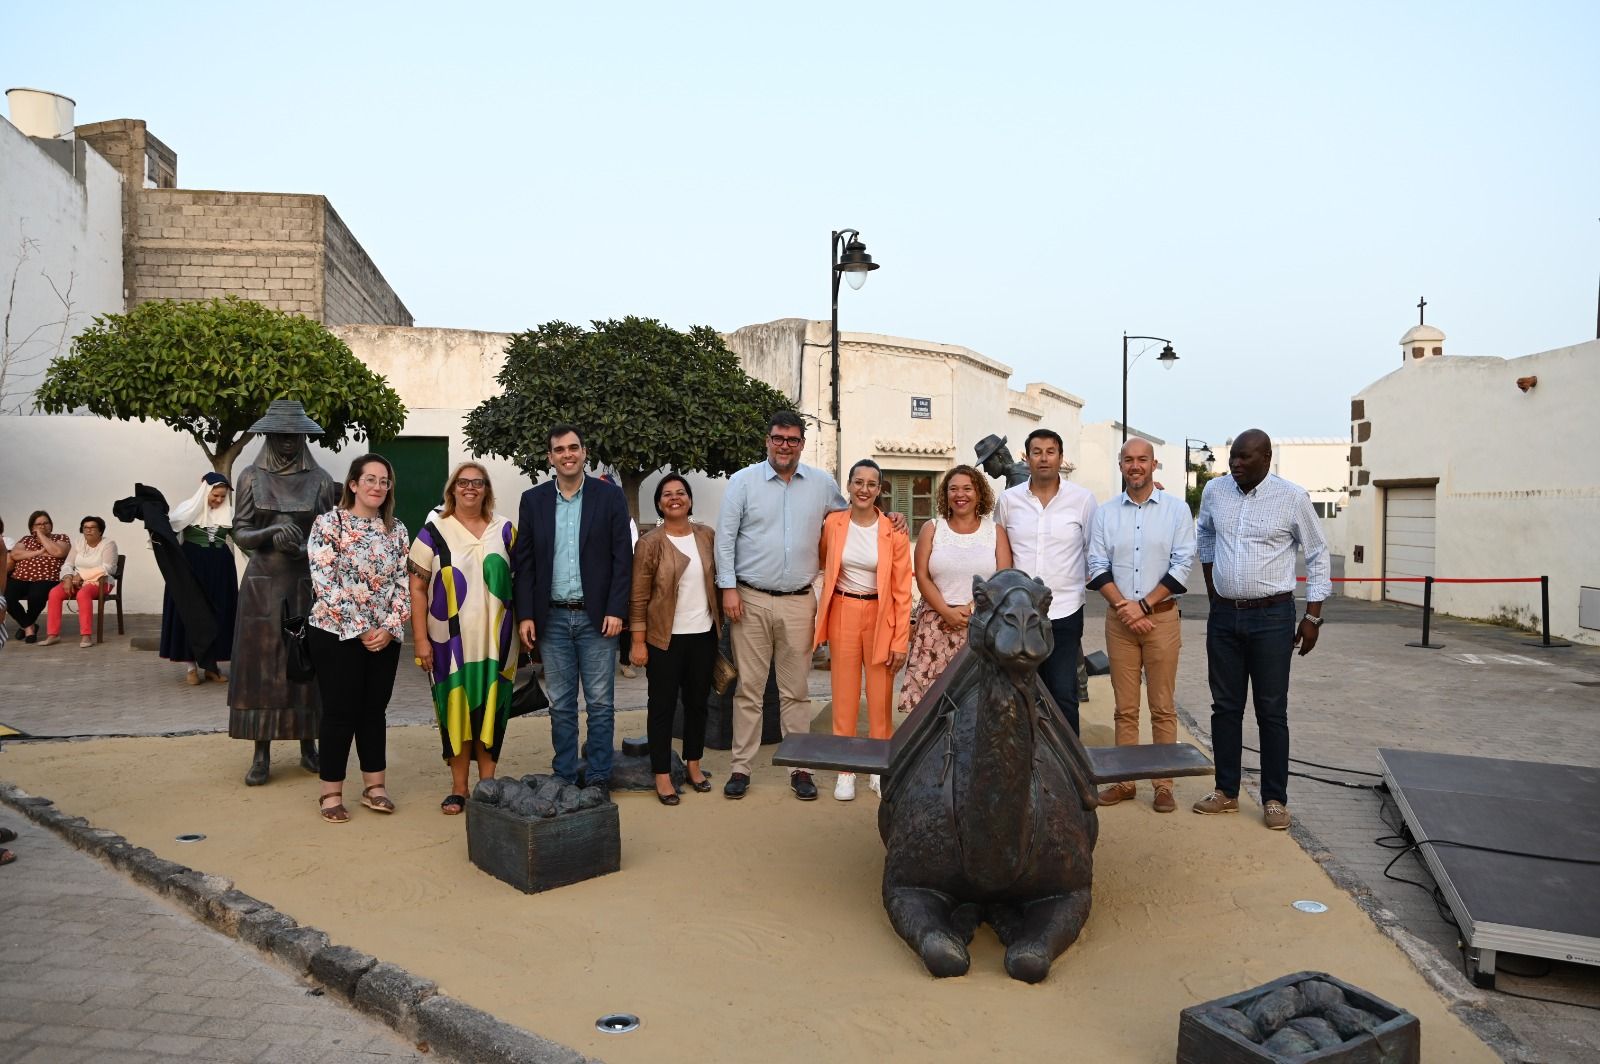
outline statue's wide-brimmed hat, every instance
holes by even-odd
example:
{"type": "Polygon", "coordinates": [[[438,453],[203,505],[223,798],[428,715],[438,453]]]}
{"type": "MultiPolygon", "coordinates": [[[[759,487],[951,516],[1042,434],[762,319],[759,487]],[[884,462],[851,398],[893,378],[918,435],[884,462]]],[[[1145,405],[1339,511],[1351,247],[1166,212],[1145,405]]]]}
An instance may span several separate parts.
{"type": "Polygon", "coordinates": [[[975,464],[981,466],[1007,443],[1007,437],[990,434],[978,442],[975,446],[976,459],[975,464]]]}
{"type": "Polygon", "coordinates": [[[322,427],[307,416],[302,403],[294,400],[275,400],[270,403],[267,412],[247,430],[252,433],[268,434],[272,433],[287,434],[320,435],[323,431],[322,427]]]}

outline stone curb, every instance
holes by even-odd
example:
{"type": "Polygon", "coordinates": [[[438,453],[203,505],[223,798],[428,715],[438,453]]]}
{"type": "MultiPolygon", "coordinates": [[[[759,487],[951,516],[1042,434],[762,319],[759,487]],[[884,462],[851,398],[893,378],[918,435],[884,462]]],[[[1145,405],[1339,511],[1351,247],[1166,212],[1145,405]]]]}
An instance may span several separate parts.
{"type": "Polygon", "coordinates": [[[348,946],[332,944],[326,932],[302,925],[267,903],[236,890],[231,880],[169,861],[111,831],[92,827],[84,818],[65,815],[51,801],[0,780],[0,803],[12,806],[29,819],[56,832],[75,847],[101,859],[184,908],[215,929],[257,948],[299,976],[316,980],[342,1001],[385,1024],[412,1043],[423,1042],[442,1059],[474,1064],[601,1064],[576,1050],[500,1020],[461,1001],[437,993],[437,984],[348,946]]]}
{"type": "MultiPolygon", "coordinates": [[[[1383,935],[1392,941],[1431,988],[1445,1000],[1447,1008],[1493,1051],[1506,1061],[1534,1060],[1531,1049],[1490,1009],[1488,997],[1470,983],[1449,958],[1405,929],[1398,916],[1374,899],[1372,892],[1361,877],[1336,857],[1304,823],[1296,819],[1292,821],[1288,834],[1322,869],[1336,887],[1348,895],[1383,935]]],[[[1207,739],[1202,738],[1195,718],[1180,704],[1174,706],[1182,725],[1214,762],[1214,753],[1207,739]]],[[[1242,777],[1243,785],[1260,805],[1259,786],[1246,771],[1242,777]]]]}

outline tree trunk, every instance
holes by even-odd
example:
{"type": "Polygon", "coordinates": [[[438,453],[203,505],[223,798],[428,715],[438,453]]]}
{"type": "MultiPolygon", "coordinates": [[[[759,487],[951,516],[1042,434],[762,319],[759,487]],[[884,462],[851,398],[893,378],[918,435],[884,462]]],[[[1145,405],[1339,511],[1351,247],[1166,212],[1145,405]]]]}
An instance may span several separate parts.
{"type": "Polygon", "coordinates": [[[646,472],[623,472],[619,470],[620,486],[627,498],[630,514],[637,527],[640,517],[640,495],[643,483],[650,474],[646,472]]]}
{"type": "Polygon", "coordinates": [[[215,471],[229,478],[230,485],[232,481],[232,467],[251,438],[251,433],[241,433],[224,448],[220,446],[215,454],[202,443],[202,448],[215,471]]]}

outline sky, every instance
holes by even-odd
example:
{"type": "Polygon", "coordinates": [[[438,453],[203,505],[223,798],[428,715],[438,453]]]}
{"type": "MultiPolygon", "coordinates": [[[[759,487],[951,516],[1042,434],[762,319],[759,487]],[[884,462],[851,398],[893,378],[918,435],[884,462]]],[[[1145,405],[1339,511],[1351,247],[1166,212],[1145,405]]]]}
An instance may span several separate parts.
{"type": "Polygon", "coordinates": [[[1266,4],[760,3],[279,3],[270,5],[85,3],[7,4],[0,25],[0,81],[73,96],[79,123],[137,117],[177,152],[180,187],[326,194],[421,325],[514,331],[556,318],[579,323],[631,314],[726,330],[783,317],[827,318],[829,233],[854,227],[881,266],[861,291],[841,291],[841,328],[964,345],[1014,368],[1013,387],[1044,380],[1086,399],[1085,423],[1120,417],[1123,332],[1170,338],[1180,359],[1165,370],[1150,349],[1130,370],[1130,423],[1157,436],[1221,441],[1253,425],[1280,436],[1348,436],[1349,397],[1400,364],[1399,340],[1423,295],[1451,353],[1515,357],[1593,338],[1600,263],[1600,5],[1591,2],[1266,4]]]}

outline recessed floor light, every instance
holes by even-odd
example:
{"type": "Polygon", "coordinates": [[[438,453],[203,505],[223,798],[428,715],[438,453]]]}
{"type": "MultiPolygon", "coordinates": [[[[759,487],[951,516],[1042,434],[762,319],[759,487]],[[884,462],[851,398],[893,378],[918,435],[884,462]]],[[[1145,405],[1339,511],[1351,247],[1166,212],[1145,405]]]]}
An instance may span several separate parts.
{"type": "Polygon", "coordinates": [[[1329,907],[1325,904],[1314,900],[1298,900],[1292,903],[1293,907],[1299,911],[1311,914],[1318,914],[1327,912],[1329,907]]]}
{"type": "Polygon", "coordinates": [[[632,1014],[622,1013],[615,1013],[603,1016],[596,1021],[596,1027],[600,1032],[615,1034],[628,1033],[638,1029],[641,1025],[638,1017],[632,1014]]]}

